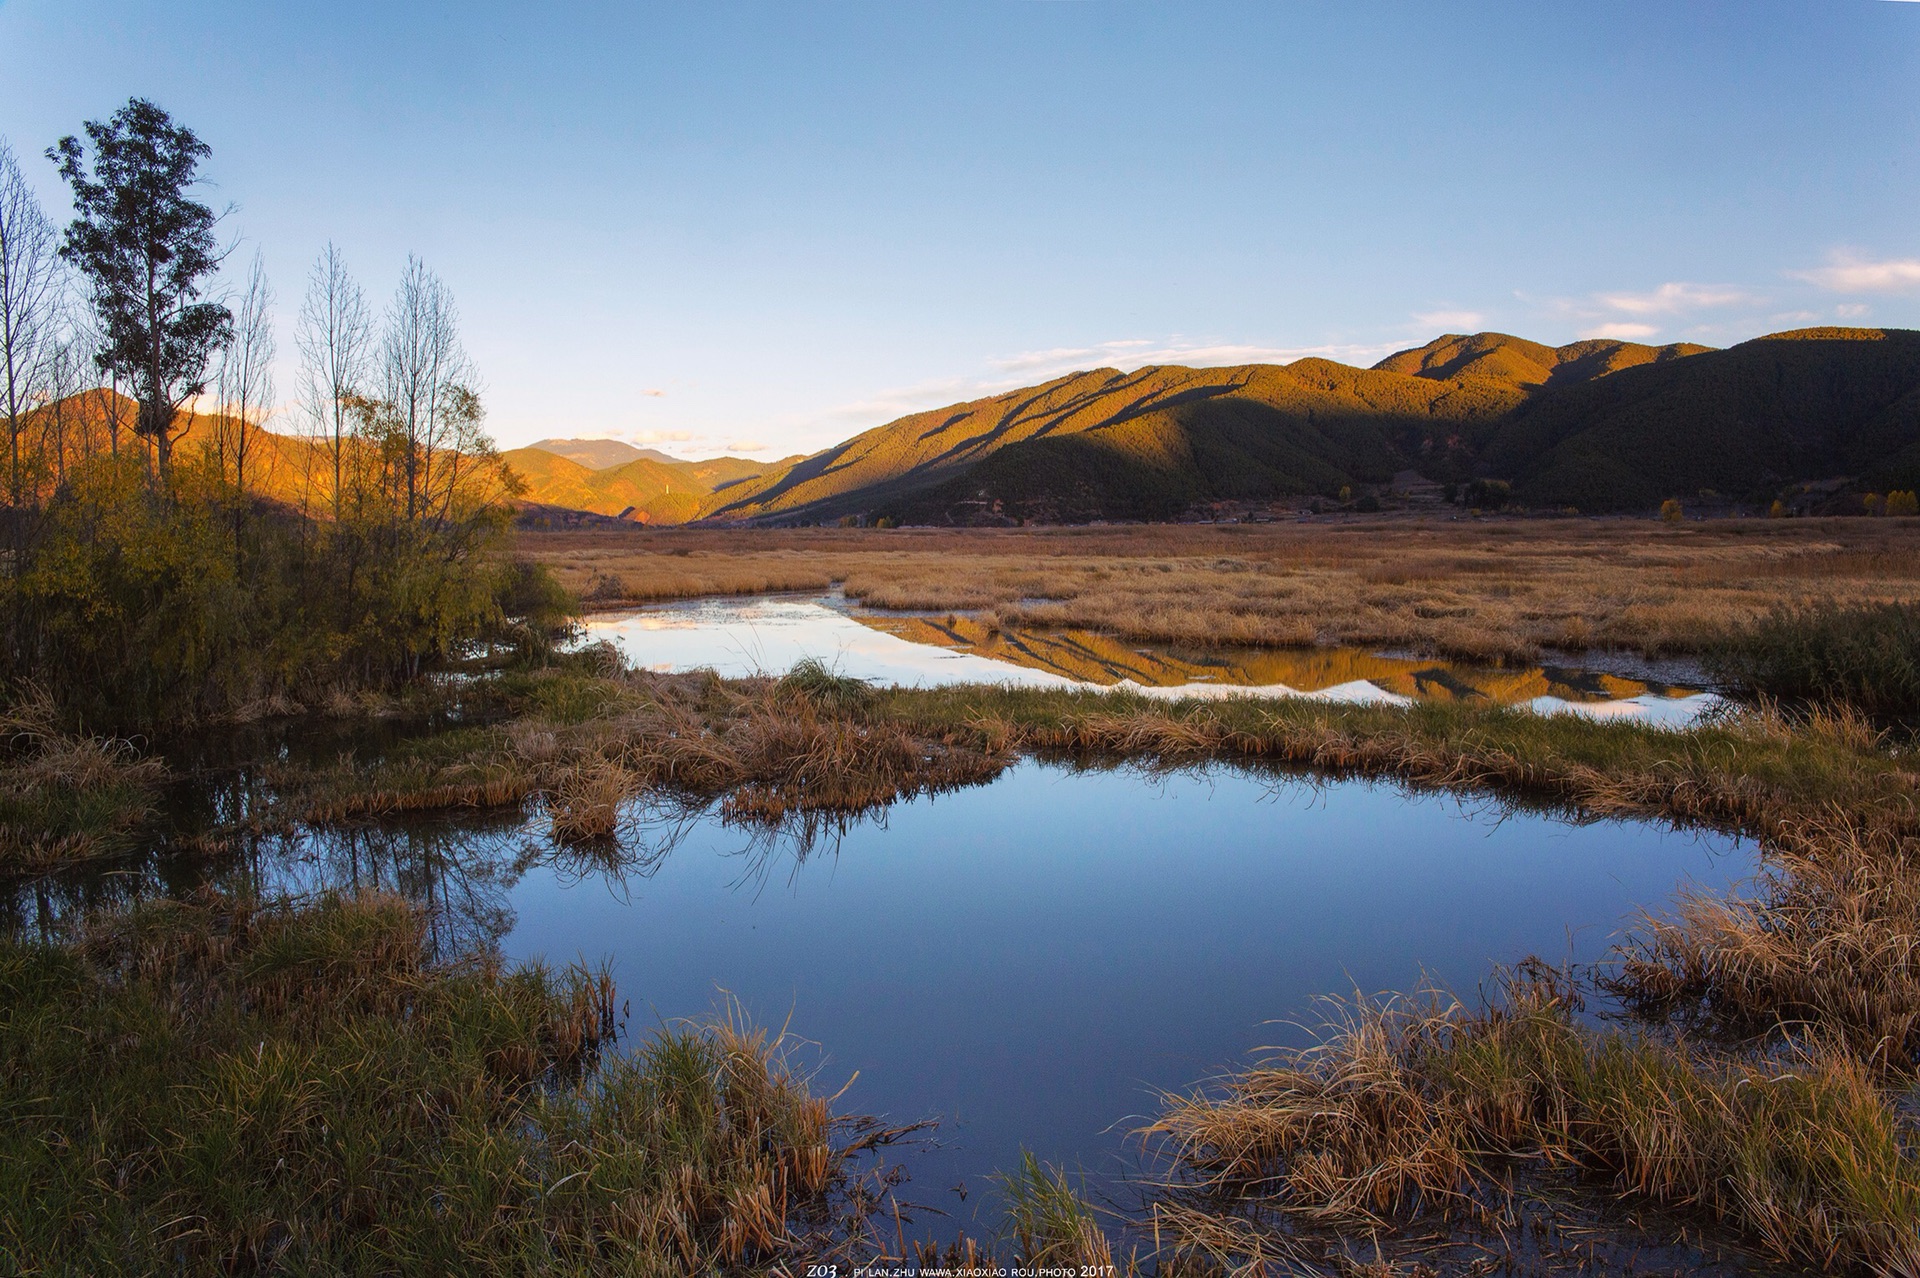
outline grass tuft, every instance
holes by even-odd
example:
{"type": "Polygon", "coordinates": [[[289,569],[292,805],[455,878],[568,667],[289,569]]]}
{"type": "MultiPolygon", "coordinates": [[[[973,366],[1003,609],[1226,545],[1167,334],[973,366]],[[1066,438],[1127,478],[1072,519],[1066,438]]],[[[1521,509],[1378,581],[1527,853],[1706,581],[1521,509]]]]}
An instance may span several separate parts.
{"type": "Polygon", "coordinates": [[[1822,823],[1771,849],[1764,869],[1749,890],[1724,896],[1686,889],[1667,913],[1644,916],[1620,947],[1620,966],[1602,982],[1647,1018],[1678,1017],[1736,1037],[1766,1035],[1779,1026],[1807,1026],[1881,1070],[1908,1072],[1920,1065],[1920,854],[1913,841],[1865,835],[1843,823],[1822,823]]]}
{"type": "Polygon", "coordinates": [[[1369,1230],[1428,1214],[1456,1215],[1512,1163],[1581,1168],[1625,1194],[1699,1212],[1753,1236],[1782,1259],[1902,1274],[1920,1273],[1920,1170],[1908,1126],[1860,1060],[1844,1052],[1806,1046],[1773,1059],[1737,1060],[1645,1036],[1583,1028],[1567,983],[1537,964],[1508,973],[1495,1000],[1475,1011],[1434,992],[1413,1000],[1355,1000],[1330,1020],[1317,1046],[1276,1056],[1226,1080],[1217,1092],[1168,1097],[1162,1115],[1143,1131],[1175,1168],[1176,1210],[1160,1219],[1174,1252],[1217,1255],[1248,1208],[1269,1209],[1304,1225],[1369,1230]]]}
{"type": "Polygon", "coordinates": [[[154,809],[154,791],[167,772],[159,759],[144,756],[130,741],[62,731],[52,699],[41,689],[29,686],[18,689],[0,714],[0,873],[22,874],[41,873],[105,858],[125,851],[154,809]]]}
{"type": "Polygon", "coordinates": [[[825,713],[857,715],[868,709],[874,701],[876,691],[867,682],[851,677],[838,674],[818,659],[809,657],[800,661],[778,681],[776,688],[779,693],[799,699],[825,713]]]}
{"type": "Polygon", "coordinates": [[[206,894],[92,919],[71,945],[0,944],[0,1107],[0,1267],[17,1274],[160,1272],[674,1274],[757,1268],[844,1253],[863,1209],[847,1196],[846,1147],[828,1105],[788,1063],[787,1043],[732,1019],[664,1028],[618,1059],[606,1054],[618,1023],[610,978],[584,970],[506,969],[486,954],[454,965],[430,960],[423,914],[393,896],[266,904],[206,894]]]}
{"type": "Polygon", "coordinates": [[[1007,1214],[1005,1233],[1013,1247],[1016,1263],[1032,1268],[1051,1268],[1062,1272],[1106,1274],[1113,1273],[1113,1252],[1089,1202],[1068,1181],[1063,1170],[1040,1162],[1031,1152],[1023,1150],[1017,1170],[997,1177],[1007,1214]]]}

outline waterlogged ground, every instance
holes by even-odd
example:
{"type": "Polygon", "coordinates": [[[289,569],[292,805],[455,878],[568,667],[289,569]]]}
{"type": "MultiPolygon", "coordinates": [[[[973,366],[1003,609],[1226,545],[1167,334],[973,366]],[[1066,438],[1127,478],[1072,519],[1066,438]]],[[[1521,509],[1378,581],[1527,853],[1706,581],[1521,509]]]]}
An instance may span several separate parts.
{"type": "MultiPolygon", "coordinates": [[[[268,838],[224,872],[259,874],[271,889],[386,886],[434,907],[439,941],[453,950],[497,938],[511,957],[610,963],[635,1029],[736,1005],[755,1020],[806,1037],[826,1094],[848,1085],[837,1107],[905,1122],[937,1118],[936,1147],[905,1153],[914,1180],[904,1196],[928,1206],[915,1227],[938,1236],[997,1223],[991,1176],[1029,1149],[1115,1193],[1135,1154],[1127,1134],[1155,1109],[1155,1091],[1191,1086],[1267,1044],[1299,1044],[1319,997],[1443,983],[1471,997],[1492,966],[1536,953],[1552,961],[1594,961],[1637,906],[1661,907],[1683,881],[1718,889],[1753,872],[1754,849],[1735,840],[1616,820],[1579,825],[1538,813],[1363,781],[1312,784],[1287,775],[1216,766],[1169,775],[1024,762],[994,782],[826,828],[758,832],[724,824],[708,809],[631,805],[615,852],[592,855],[554,848],[538,818],[466,816],[268,838]]],[[[175,867],[144,890],[184,890],[190,879],[175,867]]],[[[94,890],[125,891],[140,879],[124,874],[94,890]]]]}
{"type": "Polygon", "coordinates": [[[611,641],[636,665],[665,672],[710,667],[727,677],[784,672],[806,657],[820,660],[844,674],[881,684],[908,686],[985,682],[1044,687],[1083,686],[1121,687],[1165,697],[1257,695],[1307,696],[1330,700],[1399,703],[1420,699],[1485,700],[1547,712],[1567,712],[1684,725],[1719,702],[1699,688],[1574,665],[1498,668],[1421,659],[1349,648],[1188,650],[1129,642],[1091,631],[1018,629],[963,614],[916,615],[863,610],[830,595],[700,599],[595,615],[586,621],[586,639],[611,641]]]}

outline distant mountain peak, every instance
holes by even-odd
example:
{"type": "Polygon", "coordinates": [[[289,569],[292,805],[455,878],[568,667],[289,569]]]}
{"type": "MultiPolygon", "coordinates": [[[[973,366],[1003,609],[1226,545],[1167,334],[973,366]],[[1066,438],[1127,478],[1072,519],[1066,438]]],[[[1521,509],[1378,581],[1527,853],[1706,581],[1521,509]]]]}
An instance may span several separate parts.
{"type": "Polygon", "coordinates": [[[574,461],[593,470],[606,470],[640,460],[647,460],[668,464],[678,464],[684,460],[653,449],[637,447],[618,440],[603,438],[555,438],[536,441],[529,447],[574,461]]]}
{"type": "Polygon", "coordinates": [[[1503,333],[1487,331],[1474,334],[1445,334],[1422,346],[1393,354],[1372,367],[1376,370],[1438,380],[1485,376],[1519,387],[1561,386],[1591,380],[1623,369],[1706,352],[1713,348],[1683,343],[1655,347],[1617,339],[1586,339],[1556,348],[1503,333]]]}

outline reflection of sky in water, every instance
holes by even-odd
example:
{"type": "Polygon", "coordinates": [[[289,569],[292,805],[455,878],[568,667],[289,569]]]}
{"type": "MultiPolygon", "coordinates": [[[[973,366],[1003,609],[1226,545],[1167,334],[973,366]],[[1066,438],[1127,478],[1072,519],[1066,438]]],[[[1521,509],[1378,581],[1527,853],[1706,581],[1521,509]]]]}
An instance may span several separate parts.
{"type": "MultiPolygon", "coordinates": [[[[678,671],[709,667],[726,677],[783,673],[804,658],[816,658],[843,674],[880,684],[921,687],[957,683],[995,683],[1028,687],[1088,687],[1061,674],[949,648],[914,642],[874,629],[815,599],[753,597],[686,601],[589,617],[585,624],[587,641],[610,640],[636,665],[657,671],[678,671]]],[[[1541,713],[1571,712],[1602,719],[1627,719],[1672,726],[1684,725],[1719,702],[1717,697],[1704,694],[1678,697],[1647,695],[1611,701],[1572,701],[1547,695],[1522,703],[1541,713]]],[[[1118,686],[1154,698],[1261,696],[1304,696],[1325,701],[1404,704],[1408,699],[1360,678],[1305,693],[1280,683],[1256,687],[1209,683],[1147,688],[1127,681],[1118,686]]]]}
{"type": "Polygon", "coordinates": [[[829,1093],[859,1071],[840,1107],[905,1121],[942,1114],[941,1150],[913,1156],[912,1200],[936,1203],[970,1224],[991,1171],[1009,1167],[1025,1146],[1050,1162],[1115,1171],[1156,1088],[1185,1088],[1235,1063],[1257,1046],[1301,1039],[1284,1021],[1311,1018],[1316,996],[1414,987],[1427,975],[1470,997],[1493,965],[1536,953],[1552,961],[1597,959],[1636,906],[1661,907],[1683,880],[1716,889],[1752,872],[1751,849],[1733,840],[1617,821],[1582,824],[1355,780],[1311,785],[1219,767],[1154,780],[1132,771],[1080,772],[1028,761],[992,784],[898,806],[796,862],[791,844],[748,853],[749,834],[700,816],[650,874],[615,884],[579,866],[534,865],[512,889],[511,955],[611,961],[635,1027],[712,1010],[725,990],[763,1023],[787,1023],[827,1055],[821,1082],[829,1093]],[[965,1204],[944,1190],[962,1180],[972,1192],[965,1204]]]}
{"type": "Polygon", "coordinates": [[[973,655],[914,643],[867,628],[841,612],[814,601],[786,598],[708,599],[651,607],[633,612],[596,615],[586,619],[587,640],[612,640],[635,664],[648,669],[672,671],[711,667],[724,677],[783,673],[805,658],[817,658],[843,674],[881,684],[913,686],[984,682],[1046,687],[1078,687],[1071,679],[973,655]]]}
{"type": "MultiPolygon", "coordinates": [[[[1282,771],[1212,766],[1161,776],[1139,770],[1084,771],[1026,760],[995,781],[844,822],[838,839],[725,826],[706,805],[655,794],[627,808],[616,853],[555,848],[541,818],[507,811],[424,814],[263,836],[203,869],[216,877],[253,876],[265,894],[388,889],[428,907],[434,944],[450,957],[499,940],[510,957],[609,963],[629,1012],[629,1044],[663,1020],[709,1014],[730,994],[760,1023],[805,1036],[827,1094],[859,1072],[838,1108],[903,1122],[940,1116],[939,1149],[905,1153],[915,1177],[907,1198],[940,1206],[973,1232],[994,1225],[986,1175],[1014,1164],[1020,1150],[1101,1175],[1119,1170],[1155,1091],[1199,1084],[1262,1045],[1299,1042],[1319,996],[1414,988],[1427,976],[1470,999],[1493,966],[1536,953],[1552,962],[1598,960],[1637,907],[1662,908],[1683,881],[1720,892],[1755,869],[1751,844],[1626,820],[1578,824],[1496,803],[1355,780],[1309,782],[1282,771]]],[[[96,897],[191,891],[189,863],[171,859],[23,891],[12,912],[30,928],[96,897]]]]}

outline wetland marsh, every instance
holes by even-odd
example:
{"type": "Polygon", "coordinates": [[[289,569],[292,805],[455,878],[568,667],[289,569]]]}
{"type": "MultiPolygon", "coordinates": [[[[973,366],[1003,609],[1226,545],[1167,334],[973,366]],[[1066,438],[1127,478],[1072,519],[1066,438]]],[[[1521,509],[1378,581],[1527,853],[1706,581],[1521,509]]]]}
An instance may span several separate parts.
{"type": "MultiPolygon", "coordinates": [[[[81,741],[21,718],[5,783],[25,811],[87,813],[85,776],[111,779],[117,816],[15,858],[15,934],[65,945],[157,910],[380,909],[393,900],[417,923],[423,972],[546,972],[568,1071],[500,1103],[562,1103],[605,1071],[646,1090],[678,1052],[744,1062],[792,1135],[768,1171],[742,1148],[702,1172],[734,1197],[651,1198],[644,1253],[762,1264],[806,1254],[1099,1256],[1146,1248],[1148,1272],[1333,1263],[1356,1235],[1447,1222],[1391,1246],[1463,1273],[1514,1227],[1541,1228],[1525,1263],[1646,1254],[1678,1268],[1901,1255],[1912,1169],[1885,1085],[1856,1075],[1863,1054],[1903,1073],[1920,1047],[1920,991],[1898,966],[1860,1002],[1813,961],[1834,944],[1884,956],[1909,930],[1898,905],[1896,849],[1915,836],[1915,783],[1904,741],[1841,709],[1799,717],[1724,703],[1685,680],[1695,667],[1638,651],[1516,667],[1365,648],[1281,649],[1155,642],[970,613],[882,609],[833,593],[669,602],[588,616],[574,646],[542,657],[482,655],[399,696],[147,746],[81,741]],[[1771,1053],[1815,1051],[1782,1027],[1790,1014],[1845,1051],[1809,1058],[1806,1104],[1852,1106],[1850,1145],[1797,1148],[1767,1124],[1794,1123],[1792,1106],[1672,1133],[1690,1152],[1651,1171],[1614,1131],[1656,1087],[1707,1088],[1686,1105],[1745,1104],[1771,1053]],[[1486,1088],[1520,1088],[1534,1117],[1489,1133],[1511,1155],[1475,1146],[1486,1088]],[[1411,1086],[1426,1108],[1365,1139],[1367,1107],[1411,1086]],[[1277,1077],[1286,1095],[1324,1095],[1357,1147],[1265,1091],[1277,1077]],[[1756,1218],[1744,1204],[1783,1176],[1801,1186],[1793,1213],[1756,1218]],[[1451,1053],[1493,1047],[1512,1077],[1465,1082],[1451,1053]],[[1654,1217],[1603,1224],[1608,1169],[1654,1217]],[[743,1203],[805,1183],[785,1222],[743,1203]],[[1742,1140],[1768,1142],[1773,1171],[1741,1164],[1742,1140]],[[1568,1105],[1585,1114],[1572,1129],[1537,1122],[1568,1105]],[[666,1223],[687,1212],[689,1252],[666,1223]],[[1410,1159],[1384,1183],[1380,1158],[1410,1159]]],[[[510,1220],[590,1253],[617,1206],[594,1195],[558,1226],[532,1169],[510,1220]]],[[[422,1224],[419,1245],[461,1250],[457,1229],[422,1224]]],[[[253,1237],[244,1210],[206,1237],[253,1237]]]]}
{"type": "MultiPolygon", "coordinates": [[[[912,1179],[899,1193],[921,1234],[992,1236],[1002,1204],[992,1179],[1017,1167],[1023,1151],[1080,1173],[1118,1202],[1142,1159],[1134,1132],[1170,1093],[1263,1046],[1303,1044],[1319,998],[1413,988],[1426,980],[1471,992],[1493,968],[1536,954],[1583,965],[1601,959],[1637,908],[1657,908],[1685,885],[1719,893],[1754,872],[1755,849],[1742,839],[1631,820],[1570,821],[1562,815],[1363,780],[1318,782],[1277,770],[1207,765],[1164,772],[1026,761],[989,782],[833,821],[757,829],[724,820],[715,804],[665,804],[643,795],[626,804],[614,840],[592,851],[555,847],[538,818],[441,816],[298,829],[249,841],[213,880],[273,897],[388,890],[426,910],[431,937],[450,954],[496,946],[509,961],[604,967],[636,1030],[735,1012],[802,1037],[822,1088],[845,1108],[897,1126],[932,1120],[925,1145],[899,1154],[912,1179]]],[[[155,866],[147,890],[184,890],[155,866]]]]}

